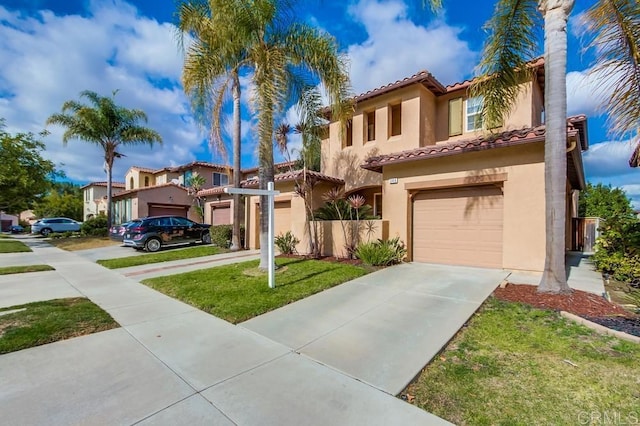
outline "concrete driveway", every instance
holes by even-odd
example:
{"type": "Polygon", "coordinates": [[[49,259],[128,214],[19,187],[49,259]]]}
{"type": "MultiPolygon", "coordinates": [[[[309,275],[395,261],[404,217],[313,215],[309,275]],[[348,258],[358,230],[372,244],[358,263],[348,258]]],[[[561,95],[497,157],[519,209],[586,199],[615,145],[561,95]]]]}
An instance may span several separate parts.
{"type": "Polygon", "coordinates": [[[363,277],[242,323],[241,326],[292,348],[297,352],[393,395],[399,394],[420,371],[448,342],[510,272],[500,270],[413,263],[391,267],[363,277]]]}

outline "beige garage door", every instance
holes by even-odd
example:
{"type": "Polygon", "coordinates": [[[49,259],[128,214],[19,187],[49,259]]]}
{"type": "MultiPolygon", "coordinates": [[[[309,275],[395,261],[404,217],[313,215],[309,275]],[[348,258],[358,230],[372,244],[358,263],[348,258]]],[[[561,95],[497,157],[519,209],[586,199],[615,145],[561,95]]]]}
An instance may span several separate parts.
{"type": "Polygon", "coordinates": [[[427,191],[416,194],[413,205],[413,261],[447,264],[502,268],[503,195],[500,188],[493,186],[478,186],[463,188],[427,191]]]}
{"type": "Polygon", "coordinates": [[[153,216],[172,215],[184,217],[187,217],[189,208],[188,206],[179,206],[157,205],[149,205],[149,211],[148,216],[153,216]]]}
{"type": "Polygon", "coordinates": [[[230,203],[225,205],[212,205],[212,225],[226,225],[231,224],[231,212],[230,203]]]}
{"type": "Polygon", "coordinates": [[[291,201],[283,201],[274,203],[275,211],[274,226],[274,231],[275,236],[286,233],[286,232],[291,230],[291,201]]]}

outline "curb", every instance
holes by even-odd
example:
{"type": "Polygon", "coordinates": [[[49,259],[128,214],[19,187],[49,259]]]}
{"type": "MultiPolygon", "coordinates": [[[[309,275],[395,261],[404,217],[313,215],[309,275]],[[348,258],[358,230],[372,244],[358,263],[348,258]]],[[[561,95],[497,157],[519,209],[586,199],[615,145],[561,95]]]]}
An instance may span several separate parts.
{"type": "Polygon", "coordinates": [[[585,326],[601,334],[609,335],[625,340],[640,344],[640,337],[635,336],[619,331],[610,329],[601,325],[588,320],[579,316],[570,313],[565,311],[560,311],[561,316],[577,323],[585,326]]]}

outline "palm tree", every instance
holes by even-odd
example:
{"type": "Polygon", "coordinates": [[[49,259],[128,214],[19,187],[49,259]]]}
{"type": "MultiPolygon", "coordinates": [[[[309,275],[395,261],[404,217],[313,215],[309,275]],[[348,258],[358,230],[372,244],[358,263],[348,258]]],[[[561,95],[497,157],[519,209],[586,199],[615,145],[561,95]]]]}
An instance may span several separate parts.
{"type": "Polygon", "coordinates": [[[86,105],[78,101],[72,100],[64,102],[61,113],[55,113],[47,119],[46,124],[57,124],[66,128],[62,141],[65,146],[70,139],[78,139],[100,146],[104,152],[104,159],[107,175],[107,226],[111,227],[112,215],[112,171],[114,160],[122,156],[118,150],[121,145],[127,146],[145,144],[152,146],[154,142],[162,143],[162,138],[158,132],[138,124],[142,121],[147,123],[147,115],[140,109],[130,109],[117,105],[114,101],[117,91],[114,91],[111,97],[103,97],[92,91],[82,91],[79,96],[88,100],[90,105],[86,105]]]}
{"type": "MultiPolygon", "coordinates": [[[[212,148],[224,155],[225,147],[221,130],[223,126],[222,112],[226,103],[226,97],[230,88],[233,99],[233,187],[240,187],[241,177],[241,89],[239,77],[240,68],[245,57],[246,32],[239,24],[239,20],[235,14],[237,10],[233,2],[212,0],[208,2],[194,0],[181,3],[178,10],[179,22],[178,26],[180,41],[183,49],[186,35],[190,36],[190,42],[186,49],[182,78],[183,88],[191,99],[193,108],[200,123],[204,124],[209,123],[211,127],[210,142],[212,148]]],[[[233,194],[234,203],[231,251],[240,250],[240,230],[243,209],[241,195],[233,194]]]]}
{"type": "MultiPolygon", "coordinates": [[[[526,63],[538,55],[536,30],[544,27],[545,89],[545,119],[546,123],[545,156],[546,248],[545,268],[538,288],[539,292],[566,293],[571,291],[567,283],[565,265],[566,163],[566,123],[567,107],[566,100],[567,22],[575,0],[501,0],[496,4],[495,13],[485,26],[489,33],[479,68],[480,74],[471,89],[472,94],[484,97],[483,114],[486,122],[499,122],[510,111],[522,88],[521,83],[531,78],[531,69],[526,63]]],[[[626,120],[618,120],[619,128],[628,131],[636,128],[640,117],[640,77],[638,40],[639,2],[624,0],[599,0],[588,12],[585,19],[593,37],[592,45],[599,46],[604,54],[598,61],[602,65],[625,70],[617,86],[622,94],[607,101],[607,108],[618,117],[625,117],[626,120]],[[617,52],[615,56],[610,54],[611,49],[617,52]]],[[[440,0],[429,0],[432,8],[440,7],[440,0]]]]}
{"type": "MultiPolygon", "coordinates": [[[[336,41],[331,36],[305,24],[294,22],[292,10],[286,0],[210,0],[204,5],[208,7],[208,27],[216,22],[217,37],[198,54],[218,56],[211,61],[217,66],[211,68],[203,67],[200,75],[214,82],[213,75],[221,75],[222,70],[245,70],[250,74],[254,89],[251,98],[253,110],[257,119],[260,188],[265,190],[274,177],[274,164],[273,151],[275,118],[295,103],[304,123],[317,122],[320,97],[316,85],[321,82],[328,95],[334,117],[343,119],[351,108],[349,102],[343,102],[350,94],[345,58],[338,54],[336,41]]],[[[260,232],[261,247],[267,247],[268,207],[267,198],[261,199],[260,232]]],[[[260,268],[266,268],[268,263],[267,251],[262,250],[260,268]]],[[[224,86],[216,84],[213,94],[220,95],[224,86]]],[[[209,94],[208,85],[198,92],[203,97],[209,94]]],[[[204,1],[197,6],[202,10],[204,1]]],[[[212,105],[221,105],[215,101],[212,105]]]]}
{"type": "Polygon", "coordinates": [[[201,222],[204,222],[204,207],[203,198],[197,195],[199,191],[203,189],[205,184],[206,184],[206,180],[203,176],[196,172],[194,172],[185,184],[189,187],[189,193],[193,198],[196,204],[196,209],[201,222]]]}

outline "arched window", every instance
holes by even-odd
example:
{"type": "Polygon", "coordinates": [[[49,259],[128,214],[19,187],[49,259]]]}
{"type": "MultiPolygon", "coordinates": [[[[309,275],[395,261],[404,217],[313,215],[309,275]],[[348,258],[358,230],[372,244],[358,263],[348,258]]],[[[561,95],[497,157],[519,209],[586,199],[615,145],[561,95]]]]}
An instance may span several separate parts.
{"type": "Polygon", "coordinates": [[[129,184],[130,188],[128,189],[133,189],[134,184],[134,180],[132,176],[130,179],[130,186],[129,184]]]}

